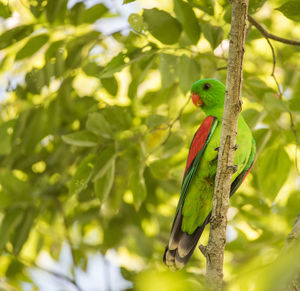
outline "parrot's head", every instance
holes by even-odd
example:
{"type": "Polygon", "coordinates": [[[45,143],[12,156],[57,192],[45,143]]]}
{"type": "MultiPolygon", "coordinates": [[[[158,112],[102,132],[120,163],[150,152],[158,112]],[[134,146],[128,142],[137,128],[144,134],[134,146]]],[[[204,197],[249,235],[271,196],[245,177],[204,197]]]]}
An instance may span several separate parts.
{"type": "Polygon", "coordinates": [[[191,97],[193,102],[197,107],[201,107],[206,114],[210,115],[214,110],[223,109],[224,105],[225,93],[225,87],[222,83],[217,80],[213,79],[203,79],[196,82],[192,85],[191,92],[191,97]]]}

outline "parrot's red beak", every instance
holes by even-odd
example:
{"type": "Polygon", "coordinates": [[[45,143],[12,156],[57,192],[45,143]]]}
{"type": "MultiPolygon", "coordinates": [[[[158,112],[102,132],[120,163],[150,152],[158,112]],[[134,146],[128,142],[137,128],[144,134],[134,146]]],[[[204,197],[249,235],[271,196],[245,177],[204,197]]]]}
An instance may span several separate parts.
{"type": "Polygon", "coordinates": [[[204,101],[203,100],[200,96],[200,95],[194,92],[191,94],[191,97],[194,104],[196,107],[201,106],[205,105],[204,104],[204,101]]]}

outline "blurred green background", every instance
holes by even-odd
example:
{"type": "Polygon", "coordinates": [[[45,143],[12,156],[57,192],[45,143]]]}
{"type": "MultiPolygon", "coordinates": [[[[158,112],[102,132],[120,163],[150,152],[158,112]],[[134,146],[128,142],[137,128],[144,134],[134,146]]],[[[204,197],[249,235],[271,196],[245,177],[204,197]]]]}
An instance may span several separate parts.
{"type": "MultiPolygon", "coordinates": [[[[194,133],[204,118],[204,114],[188,102],[191,83],[202,78],[216,78],[225,84],[231,14],[231,7],[226,0],[172,0],[167,1],[143,0],[72,1],[64,0],[1,0],[0,5],[0,244],[0,285],[3,290],[194,290],[202,290],[205,272],[205,261],[200,251],[196,251],[187,267],[178,273],[169,272],[162,263],[162,257],[168,238],[179,195],[182,177],[189,146],[194,133]],[[47,275],[56,279],[44,287],[47,275]]],[[[297,166],[296,144],[300,130],[300,48],[270,40],[276,55],[275,80],[272,74],[274,62],[271,48],[266,40],[253,26],[248,26],[245,50],[243,92],[243,115],[251,128],[256,139],[258,153],[254,167],[239,190],[231,199],[224,271],[227,290],[281,290],[293,273],[298,253],[288,257],[282,265],[274,264],[300,210],[300,181],[297,166]]],[[[298,1],[262,0],[250,0],[249,13],[272,33],[291,39],[300,39],[300,6],[298,1]]],[[[205,244],[208,238],[208,227],[200,241],[205,244]]]]}

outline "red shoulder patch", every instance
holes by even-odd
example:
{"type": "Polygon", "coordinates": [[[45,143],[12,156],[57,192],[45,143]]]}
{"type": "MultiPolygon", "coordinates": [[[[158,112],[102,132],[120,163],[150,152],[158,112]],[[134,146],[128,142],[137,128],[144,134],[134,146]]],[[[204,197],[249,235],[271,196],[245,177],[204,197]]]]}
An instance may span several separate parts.
{"type": "Polygon", "coordinates": [[[185,175],[187,170],[199,152],[203,147],[204,146],[209,134],[214,118],[213,116],[208,116],[202,123],[194,136],[194,137],[191,144],[189,153],[188,157],[184,174],[185,175]]]}

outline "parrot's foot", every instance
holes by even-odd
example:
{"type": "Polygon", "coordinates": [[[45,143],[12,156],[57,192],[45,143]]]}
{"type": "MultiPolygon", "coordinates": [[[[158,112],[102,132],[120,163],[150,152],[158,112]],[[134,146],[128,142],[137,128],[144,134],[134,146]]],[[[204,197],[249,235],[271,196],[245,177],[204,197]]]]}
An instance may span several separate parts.
{"type": "Polygon", "coordinates": [[[228,166],[228,169],[232,170],[233,175],[236,171],[237,173],[238,167],[238,165],[234,165],[232,166],[228,166]]]}
{"type": "Polygon", "coordinates": [[[235,144],[236,145],[232,148],[236,151],[238,148],[238,144],[235,144]]]}
{"type": "Polygon", "coordinates": [[[217,147],[213,150],[216,151],[218,152],[220,147],[217,147]]]}

